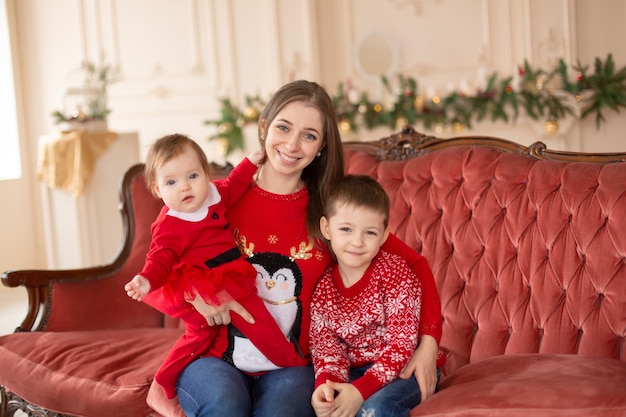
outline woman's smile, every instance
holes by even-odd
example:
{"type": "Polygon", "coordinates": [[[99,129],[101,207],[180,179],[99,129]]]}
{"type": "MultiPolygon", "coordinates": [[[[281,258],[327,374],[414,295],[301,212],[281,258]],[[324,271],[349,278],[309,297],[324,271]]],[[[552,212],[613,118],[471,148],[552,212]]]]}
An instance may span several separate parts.
{"type": "Polygon", "coordinates": [[[276,149],[276,153],[277,152],[279,157],[285,162],[289,164],[292,164],[298,162],[301,158],[296,157],[288,155],[288,154],[283,152],[278,149],[276,149]]]}

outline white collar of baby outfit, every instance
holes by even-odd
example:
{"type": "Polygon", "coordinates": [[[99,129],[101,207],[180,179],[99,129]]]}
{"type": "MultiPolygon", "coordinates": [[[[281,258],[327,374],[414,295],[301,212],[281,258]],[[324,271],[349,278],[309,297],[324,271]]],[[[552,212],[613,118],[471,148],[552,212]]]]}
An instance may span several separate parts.
{"type": "Polygon", "coordinates": [[[187,221],[193,222],[197,222],[201,221],[205,219],[208,213],[210,207],[220,202],[221,200],[221,196],[218,191],[216,187],[213,183],[209,183],[209,193],[207,198],[204,202],[199,209],[194,212],[182,212],[174,210],[170,208],[167,213],[167,215],[181,219],[187,221]]]}

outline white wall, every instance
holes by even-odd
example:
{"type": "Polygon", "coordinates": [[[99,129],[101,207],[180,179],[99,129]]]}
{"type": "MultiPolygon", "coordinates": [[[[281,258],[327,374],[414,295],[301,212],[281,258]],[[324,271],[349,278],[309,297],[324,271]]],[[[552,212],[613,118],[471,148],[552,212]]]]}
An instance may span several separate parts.
{"type": "MultiPolygon", "coordinates": [[[[121,69],[124,78],[110,88],[110,129],[139,132],[142,156],[151,141],[162,134],[177,131],[189,134],[201,142],[210,155],[216,144],[204,140],[213,132],[204,122],[219,115],[218,97],[228,96],[240,104],[245,94],[268,94],[293,77],[317,80],[332,93],[339,82],[349,79],[358,87],[375,93],[379,89],[377,77],[365,77],[354,63],[355,48],[366,34],[377,31],[392,39],[397,49],[397,65],[390,76],[399,73],[417,78],[420,88],[444,92],[449,84],[458,85],[463,80],[475,82],[481,71],[512,74],[526,58],[542,67],[559,55],[572,65],[578,60],[587,64],[611,51],[618,66],[626,65],[626,0],[310,0],[8,0],[14,18],[21,84],[22,150],[25,154],[24,204],[35,209],[33,213],[25,212],[21,221],[38,226],[42,204],[37,197],[35,176],[37,139],[55,129],[50,113],[61,105],[69,73],[86,58],[97,62],[102,54],[121,69]]],[[[607,114],[607,123],[598,131],[593,120],[561,127],[561,135],[545,137],[541,122],[521,119],[516,125],[482,123],[464,134],[493,134],[529,144],[540,139],[555,149],[609,152],[626,149],[623,138],[626,122],[624,114],[607,114]]],[[[3,237],[0,244],[0,269],[26,266],[16,259],[1,257],[8,247],[24,252],[41,247],[43,238],[35,231],[27,236],[3,237]]],[[[372,139],[391,133],[382,128],[374,132],[360,132],[358,137],[372,139]]],[[[1,194],[17,193],[0,182],[1,194]]],[[[44,263],[43,258],[35,256],[27,259],[35,265],[44,263]]]]}

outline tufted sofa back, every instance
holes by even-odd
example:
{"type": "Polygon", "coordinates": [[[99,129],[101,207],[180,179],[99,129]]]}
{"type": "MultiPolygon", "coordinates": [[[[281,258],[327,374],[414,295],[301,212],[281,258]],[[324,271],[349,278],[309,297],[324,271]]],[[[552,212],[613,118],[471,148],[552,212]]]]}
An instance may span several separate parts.
{"type": "Polygon", "coordinates": [[[527,148],[505,141],[484,138],[449,140],[430,138],[406,129],[399,135],[368,146],[346,144],[346,170],[351,173],[364,173],[375,177],[389,193],[392,203],[391,228],[396,235],[427,258],[433,271],[442,303],[443,326],[442,347],[449,352],[444,375],[467,363],[496,355],[520,353],[566,353],[626,359],[626,168],[625,155],[586,157],[581,155],[552,153],[563,160],[548,160],[541,143],[527,148]],[[603,163],[612,158],[623,162],[603,163]]]}

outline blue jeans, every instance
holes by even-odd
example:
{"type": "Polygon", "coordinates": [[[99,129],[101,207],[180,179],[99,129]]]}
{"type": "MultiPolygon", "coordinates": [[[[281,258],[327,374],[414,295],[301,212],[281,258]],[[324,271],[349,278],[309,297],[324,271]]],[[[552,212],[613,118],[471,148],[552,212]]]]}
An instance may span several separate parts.
{"type": "MultiPolygon", "coordinates": [[[[382,388],[365,400],[357,417],[405,417],[409,414],[410,410],[419,404],[421,400],[421,393],[416,379],[413,374],[408,380],[398,378],[382,388]]],[[[351,369],[349,379],[352,381],[362,376],[371,365],[351,369]]],[[[440,377],[439,369],[437,370],[438,380],[440,377]]]]}
{"type": "Polygon", "coordinates": [[[231,365],[218,358],[204,357],[193,362],[184,369],[177,382],[177,391],[179,403],[188,417],[244,417],[248,416],[261,417],[291,417],[295,416],[316,417],[310,403],[314,385],[314,374],[312,366],[283,368],[269,372],[260,376],[248,376],[231,365]]]}

